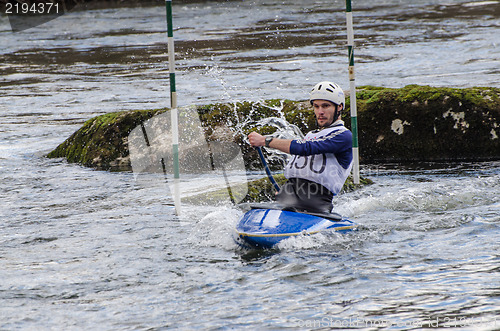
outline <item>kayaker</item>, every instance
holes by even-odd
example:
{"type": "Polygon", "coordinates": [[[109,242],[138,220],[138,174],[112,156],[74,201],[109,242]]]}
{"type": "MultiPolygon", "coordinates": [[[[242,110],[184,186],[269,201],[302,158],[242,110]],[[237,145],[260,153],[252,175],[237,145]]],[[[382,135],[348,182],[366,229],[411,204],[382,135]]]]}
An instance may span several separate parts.
{"type": "Polygon", "coordinates": [[[276,197],[276,201],[285,207],[314,212],[332,212],[332,198],[339,193],[352,168],[352,133],[345,127],[340,115],[345,106],[345,95],[340,86],[332,82],[325,82],[317,83],[310,93],[310,101],[316,117],[318,129],[308,132],[303,140],[280,139],[262,135],[256,132],[250,133],[248,137],[250,144],[255,147],[264,146],[276,149],[291,154],[291,158],[283,171],[287,181],[280,189],[276,197]]]}

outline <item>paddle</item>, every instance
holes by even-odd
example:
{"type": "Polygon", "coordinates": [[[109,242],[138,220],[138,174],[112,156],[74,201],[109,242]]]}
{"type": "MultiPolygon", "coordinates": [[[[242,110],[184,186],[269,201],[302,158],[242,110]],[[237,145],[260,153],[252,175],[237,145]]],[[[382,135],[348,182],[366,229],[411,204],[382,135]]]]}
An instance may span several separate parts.
{"type": "Polygon", "coordinates": [[[270,181],[273,185],[277,192],[278,191],[280,190],[280,188],[276,181],[272,175],[270,170],[264,157],[261,147],[256,147],[257,150],[262,164],[263,164],[265,170],[268,177],[270,181]]]}

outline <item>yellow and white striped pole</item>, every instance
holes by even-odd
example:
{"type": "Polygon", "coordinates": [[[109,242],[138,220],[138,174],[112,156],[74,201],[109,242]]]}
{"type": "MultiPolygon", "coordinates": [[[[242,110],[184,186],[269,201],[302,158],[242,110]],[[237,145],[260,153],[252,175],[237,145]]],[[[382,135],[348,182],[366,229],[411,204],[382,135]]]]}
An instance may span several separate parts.
{"type": "Polygon", "coordinates": [[[169,73],[170,87],[171,109],[171,125],[172,141],[173,161],[174,183],[173,195],[176,215],[180,215],[181,211],[180,188],[179,152],[178,121],[177,98],[175,80],[175,58],[173,33],[172,10],[172,0],[166,0],[166,11],[168,34],[168,51],[169,73]]]}
{"type": "Polygon", "coordinates": [[[347,31],[347,39],[348,51],[349,65],[348,69],[349,73],[350,91],[350,103],[351,125],[351,129],[353,137],[353,170],[352,168],[353,181],[356,185],[360,183],[359,168],[359,157],[358,134],[357,116],[356,99],[355,73],[354,70],[354,41],[353,22],[351,0],[346,0],[346,9],[347,31]]]}

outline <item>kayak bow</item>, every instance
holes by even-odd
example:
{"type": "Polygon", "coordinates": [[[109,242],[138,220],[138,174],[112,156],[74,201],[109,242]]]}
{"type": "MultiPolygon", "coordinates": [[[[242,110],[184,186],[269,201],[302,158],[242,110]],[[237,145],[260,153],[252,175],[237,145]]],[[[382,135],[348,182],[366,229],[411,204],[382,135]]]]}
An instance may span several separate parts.
{"type": "Polygon", "coordinates": [[[324,231],[328,231],[347,232],[356,229],[357,225],[351,221],[336,214],[330,214],[312,213],[282,209],[279,205],[273,204],[270,205],[260,204],[249,206],[252,208],[241,217],[235,229],[235,240],[239,245],[244,247],[265,248],[271,248],[283,240],[291,237],[303,235],[312,235],[324,231]]]}

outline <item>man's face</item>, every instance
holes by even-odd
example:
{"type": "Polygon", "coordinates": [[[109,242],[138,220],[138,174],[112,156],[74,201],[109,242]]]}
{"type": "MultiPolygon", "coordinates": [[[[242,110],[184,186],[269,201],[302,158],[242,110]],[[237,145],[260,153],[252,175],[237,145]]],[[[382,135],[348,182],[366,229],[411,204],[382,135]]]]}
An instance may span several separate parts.
{"type": "Polygon", "coordinates": [[[313,100],[313,107],[318,124],[319,127],[326,127],[332,124],[336,119],[334,118],[335,110],[335,106],[332,102],[325,100],[313,100]]]}

